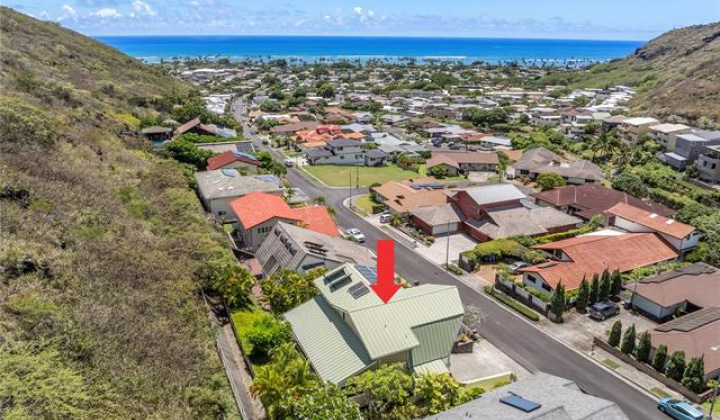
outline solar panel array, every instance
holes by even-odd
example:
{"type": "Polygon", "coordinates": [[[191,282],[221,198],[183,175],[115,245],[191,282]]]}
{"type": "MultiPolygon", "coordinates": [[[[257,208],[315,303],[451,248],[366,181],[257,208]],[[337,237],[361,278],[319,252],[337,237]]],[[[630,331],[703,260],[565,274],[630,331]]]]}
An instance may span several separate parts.
{"type": "Polygon", "coordinates": [[[371,290],[362,283],[357,283],[349,288],[348,291],[353,298],[357,299],[369,293],[370,291],[371,290]]]}
{"type": "Polygon", "coordinates": [[[375,268],[370,266],[360,265],[356,265],[355,267],[369,282],[373,284],[377,284],[378,281],[377,276],[377,272],[375,268]]]}
{"type": "Polygon", "coordinates": [[[238,172],[236,170],[232,169],[221,169],[222,173],[224,176],[234,178],[238,176],[238,172]]]}
{"type": "Polygon", "coordinates": [[[248,153],[238,151],[234,151],[236,152],[233,152],[234,156],[249,159],[247,160],[258,161],[258,159],[254,156],[248,153]]]}

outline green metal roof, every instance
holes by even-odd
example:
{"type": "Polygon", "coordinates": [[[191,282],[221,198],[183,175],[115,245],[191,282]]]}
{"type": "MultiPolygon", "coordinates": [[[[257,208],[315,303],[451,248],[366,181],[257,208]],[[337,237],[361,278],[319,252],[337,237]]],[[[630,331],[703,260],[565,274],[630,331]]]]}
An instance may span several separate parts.
{"type": "Polygon", "coordinates": [[[414,366],[413,371],[420,374],[437,374],[450,373],[448,368],[442,360],[438,359],[415,367],[414,366]]]}
{"type": "MultiPolygon", "coordinates": [[[[464,311],[456,286],[426,285],[400,289],[387,305],[372,291],[355,299],[347,290],[360,282],[370,288],[370,282],[353,265],[345,264],[315,280],[315,284],[329,304],[344,315],[345,320],[359,337],[371,358],[375,359],[413,348],[421,344],[412,328],[449,319],[455,319],[455,335],[459,329],[459,323],[464,311]],[[338,287],[332,287],[328,280],[342,278],[342,272],[351,279],[338,287]]],[[[449,341],[451,347],[455,337],[449,341]]]]}
{"type": "Polygon", "coordinates": [[[322,296],[318,296],[286,313],[284,317],[291,324],[293,332],[298,343],[320,377],[333,383],[340,384],[347,378],[370,366],[373,362],[362,343],[340,316],[327,302],[322,296]]]}

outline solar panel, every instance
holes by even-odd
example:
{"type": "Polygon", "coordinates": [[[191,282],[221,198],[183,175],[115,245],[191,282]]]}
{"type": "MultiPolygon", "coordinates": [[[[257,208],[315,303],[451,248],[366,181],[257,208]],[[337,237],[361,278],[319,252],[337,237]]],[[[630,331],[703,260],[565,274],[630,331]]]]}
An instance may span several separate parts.
{"type": "Polygon", "coordinates": [[[352,281],[352,280],[349,274],[345,274],[344,276],[337,279],[333,281],[329,284],[329,287],[331,291],[338,289],[343,286],[352,281]]]}
{"type": "Polygon", "coordinates": [[[365,285],[361,283],[357,283],[349,288],[348,291],[353,298],[356,299],[369,293],[370,289],[365,286],[365,285]]]}
{"type": "Polygon", "coordinates": [[[324,281],[325,284],[331,283],[333,281],[345,275],[345,271],[341,269],[341,270],[336,271],[325,276],[324,281]]]}
{"type": "Polygon", "coordinates": [[[258,159],[254,156],[248,153],[236,151],[237,152],[233,152],[234,156],[239,157],[245,158],[253,161],[257,161],[258,159]]]}
{"type": "Polygon", "coordinates": [[[375,268],[369,266],[361,265],[355,265],[356,269],[371,283],[373,284],[377,284],[377,272],[375,268]]]}
{"type": "Polygon", "coordinates": [[[238,172],[236,170],[232,169],[221,169],[222,173],[224,176],[234,178],[238,176],[238,172]]]}
{"type": "Polygon", "coordinates": [[[500,399],[500,402],[513,407],[522,411],[526,413],[529,413],[541,407],[541,404],[539,404],[516,395],[510,395],[500,399]]]}

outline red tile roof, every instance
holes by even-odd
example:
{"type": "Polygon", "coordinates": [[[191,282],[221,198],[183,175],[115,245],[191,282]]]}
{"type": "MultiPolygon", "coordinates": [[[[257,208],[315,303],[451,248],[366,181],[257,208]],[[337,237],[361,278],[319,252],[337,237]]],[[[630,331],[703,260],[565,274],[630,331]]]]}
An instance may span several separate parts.
{"type": "Polygon", "coordinates": [[[533,247],[545,250],[562,250],[571,261],[555,261],[526,268],[521,271],[538,273],[554,289],[561,281],[568,290],[577,289],[584,277],[590,280],[594,274],[600,275],[604,270],[626,272],[642,267],[677,258],[678,254],[673,248],[658,235],[654,233],[630,233],[618,235],[588,235],[548,244],[533,247]]]}
{"type": "Polygon", "coordinates": [[[332,236],[339,236],[339,230],[325,206],[311,206],[296,208],[292,208],[279,196],[259,192],[255,192],[232,201],[230,205],[244,229],[249,229],[274,218],[279,218],[289,221],[293,221],[310,230],[332,236]]]}
{"type": "Polygon", "coordinates": [[[261,164],[259,161],[250,159],[241,155],[237,155],[234,151],[230,150],[222,153],[218,155],[208,158],[207,163],[207,170],[213,170],[220,169],[234,162],[241,162],[256,166],[260,166],[261,164]]]}
{"type": "Polygon", "coordinates": [[[339,236],[339,230],[325,206],[307,206],[293,209],[295,215],[303,221],[299,224],[310,230],[332,236],[339,236]]]}
{"type": "Polygon", "coordinates": [[[299,222],[301,219],[296,214],[281,197],[274,195],[259,192],[255,192],[233,200],[230,205],[244,229],[250,229],[273,218],[280,218],[299,222]]]}
{"type": "Polygon", "coordinates": [[[659,215],[649,211],[626,204],[620,203],[607,210],[606,213],[614,215],[649,228],[658,232],[663,233],[678,239],[683,239],[695,231],[695,227],[659,215]]]}

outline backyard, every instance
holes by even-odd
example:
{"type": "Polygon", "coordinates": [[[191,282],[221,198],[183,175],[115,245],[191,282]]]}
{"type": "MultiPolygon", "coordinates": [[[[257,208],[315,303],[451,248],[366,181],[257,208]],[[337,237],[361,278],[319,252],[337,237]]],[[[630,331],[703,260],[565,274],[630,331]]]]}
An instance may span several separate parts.
{"type": "MultiPolygon", "coordinates": [[[[363,167],[332,165],[309,165],[304,167],[304,170],[317,179],[329,186],[334,187],[348,187],[350,182],[354,188],[357,186],[357,178],[359,175],[359,183],[361,187],[367,187],[374,183],[378,183],[382,184],[389,181],[402,181],[415,178],[423,178],[427,176],[424,165],[419,166],[419,172],[405,170],[395,165],[390,165],[379,167],[363,167]]],[[[455,181],[464,180],[463,177],[444,178],[443,181],[455,181]]]]}

